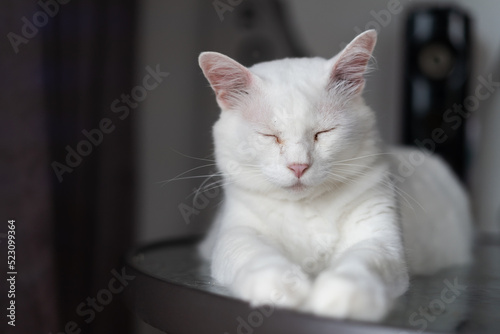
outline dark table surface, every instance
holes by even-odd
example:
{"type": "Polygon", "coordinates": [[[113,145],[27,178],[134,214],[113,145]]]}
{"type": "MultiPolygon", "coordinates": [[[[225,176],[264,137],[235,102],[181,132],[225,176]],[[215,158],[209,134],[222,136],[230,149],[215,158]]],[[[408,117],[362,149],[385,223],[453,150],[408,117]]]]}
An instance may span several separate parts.
{"type": "Polygon", "coordinates": [[[191,333],[195,334],[216,333],[220,334],[309,333],[313,334],[334,333],[493,333],[500,334],[500,239],[485,236],[478,239],[473,264],[465,267],[447,269],[428,277],[412,277],[410,288],[405,295],[399,298],[391,313],[380,323],[367,323],[319,317],[296,311],[268,307],[252,309],[243,301],[233,298],[224,287],[217,285],[209,275],[209,265],[197,255],[195,247],[197,239],[189,239],[163,242],[139,248],[131,252],[127,258],[126,272],[136,276],[124,291],[124,298],[130,309],[146,322],[164,332],[174,334],[191,333]]]}

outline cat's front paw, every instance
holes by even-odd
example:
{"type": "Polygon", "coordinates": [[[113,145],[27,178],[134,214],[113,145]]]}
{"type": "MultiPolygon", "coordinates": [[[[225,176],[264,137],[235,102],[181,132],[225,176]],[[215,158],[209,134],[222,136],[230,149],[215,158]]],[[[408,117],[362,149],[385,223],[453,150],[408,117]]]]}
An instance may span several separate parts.
{"type": "Polygon", "coordinates": [[[277,265],[263,267],[251,270],[242,270],[237,276],[230,288],[237,296],[250,302],[252,306],[256,306],[265,304],[269,304],[286,307],[297,307],[302,303],[310,292],[311,284],[309,277],[297,266],[287,264],[277,265]]]}
{"type": "Polygon", "coordinates": [[[382,319],[387,313],[391,306],[391,302],[387,295],[385,288],[381,281],[374,277],[361,275],[361,276],[341,274],[336,273],[332,271],[328,271],[319,275],[315,282],[310,296],[305,305],[305,309],[319,315],[369,321],[377,321],[382,319]]]}

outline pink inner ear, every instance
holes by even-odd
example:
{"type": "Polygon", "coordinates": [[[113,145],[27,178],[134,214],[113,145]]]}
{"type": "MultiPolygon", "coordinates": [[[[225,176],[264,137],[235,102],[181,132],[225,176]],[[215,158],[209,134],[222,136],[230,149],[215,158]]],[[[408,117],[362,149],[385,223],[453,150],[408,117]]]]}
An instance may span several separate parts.
{"type": "Polygon", "coordinates": [[[338,59],[334,66],[330,76],[329,89],[335,89],[341,93],[350,96],[358,93],[362,91],[365,82],[364,75],[376,41],[376,33],[367,32],[359,36],[344,49],[338,59]]]}
{"type": "Polygon", "coordinates": [[[208,80],[211,82],[212,86],[216,92],[219,90],[243,90],[248,87],[250,82],[250,78],[248,74],[243,70],[231,67],[218,67],[212,66],[207,74],[208,80]]]}
{"type": "Polygon", "coordinates": [[[231,107],[235,107],[244,95],[247,95],[251,82],[251,75],[250,71],[240,64],[232,59],[221,54],[213,53],[203,53],[200,57],[200,65],[206,77],[210,83],[217,96],[217,99],[220,105],[227,108],[231,107]]]}

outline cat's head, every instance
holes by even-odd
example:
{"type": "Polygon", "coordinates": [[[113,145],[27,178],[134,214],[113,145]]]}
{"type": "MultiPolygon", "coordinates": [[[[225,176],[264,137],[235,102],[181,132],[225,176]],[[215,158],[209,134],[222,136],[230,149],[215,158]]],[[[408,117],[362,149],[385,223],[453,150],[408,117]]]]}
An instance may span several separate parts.
{"type": "Polygon", "coordinates": [[[349,182],[364,162],[360,160],[351,160],[374,152],[377,139],[373,112],[366,106],[361,96],[365,82],[364,75],[377,39],[376,31],[372,30],[363,33],[357,37],[342,51],[332,59],[311,58],[286,59],[262,63],[247,68],[227,56],[212,52],[203,52],[199,58],[200,66],[216,94],[216,100],[222,110],[220,117],[214,127],[215,153],[218,167],[225,177],[227,183],[281,198],[298,199],[313,196],[335,188],[342,183],[349,182]]]}

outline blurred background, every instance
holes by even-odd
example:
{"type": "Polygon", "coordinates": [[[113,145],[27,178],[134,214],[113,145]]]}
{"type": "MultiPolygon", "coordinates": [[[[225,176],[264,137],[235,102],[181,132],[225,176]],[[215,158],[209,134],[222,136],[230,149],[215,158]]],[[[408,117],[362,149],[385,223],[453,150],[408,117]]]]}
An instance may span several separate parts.
{"type": "MultiPolygon", "coordinates": [[[[383,139],[392,144],[426,142],[436,128],[443,128],[451,139],[442,145],[423,145],[448,159],[470,192],[479,232],[500,234],[500,179],[495,176],[500,167],[500,82],[500,2],[492,0],[433,1],[431,10],[428,2],[413,0],[332,1],[268,0],[135,0],[71,1],[67,0],[7,1],[0,3],[1,50],[0,55],[1,76],[0,169],[1,184],[0,261],[7,264],[7,220],[16,219],[16,327],[0,324],[1,333],[131,333],[154,333],[158,331],[140,323],[119,301],[120,287],[126,288],[127,276],[122,270],[123,255],[135,245],[204,233],[221,198],[218,190],[202,193],[193,203],[195,190],[214,169],[212,158],[211,126],[219,115],[214,96],[196,62],[201,51],[219,51],[247,65],[276,58],[304,56],[332,57],[363,30],[376,29],[380,34],[375,52],[376,70],[369,75],[365,93],[366,102],[375,110],[383,139]],[[464,113],[448,113],[446,123],[442,116],[455,105],[466,107],[464,113]]],[[[3,310],[8,304],[6,280],[0,281],[3,310]]]]}

